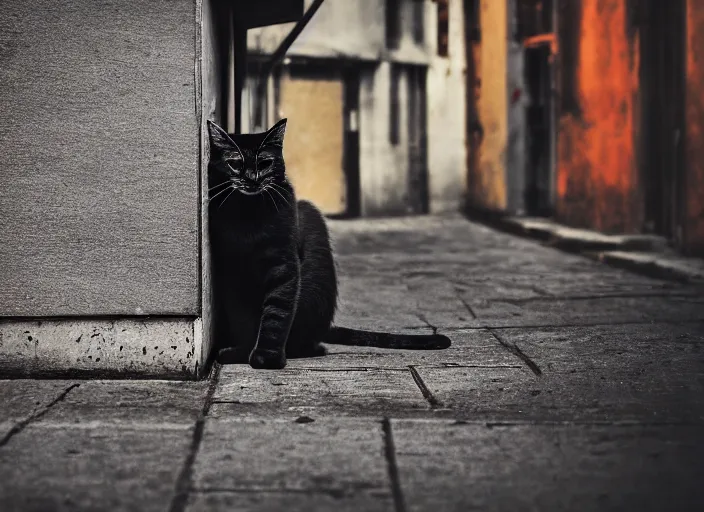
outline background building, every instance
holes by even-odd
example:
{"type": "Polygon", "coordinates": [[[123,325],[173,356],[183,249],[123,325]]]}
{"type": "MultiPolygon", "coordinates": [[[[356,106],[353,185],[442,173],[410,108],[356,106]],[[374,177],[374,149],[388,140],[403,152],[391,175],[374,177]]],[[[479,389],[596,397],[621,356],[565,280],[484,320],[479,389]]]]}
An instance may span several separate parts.
{"type": "Polygon", "coordinates": [[[462,3],[458,0],[433,2],[421,0],[326,0],[314,18],[288,51],[286,60],[268,77],[262,77],[263,65],[292,27],[287,24],[252,30],[248,32],[249,66],[243,101],[243,131],[260,131],[282,117],[289,119],[285,150],[287,167],[300,197],[311,199],[329,215],[381,215],[434,212],[460,209],[464,189],[466,150],[465,138],[464,49],[462,3]]]}
{"type": "Polygon", "coordinates": [[[655,233],[668,239],[685,253],[704,255],[704,105],[702,73],[704,2],[693,0],[660,1],[596,0],[511,0],[491,2],[465,0],[468,78],[480,84],[477,95],[468,85],[468,112],[483,128],[483,139],[476,135],[476,128],[469,126],[468,207],[512,214],[551,216],[569,225],[616,233],[655,233]]]}

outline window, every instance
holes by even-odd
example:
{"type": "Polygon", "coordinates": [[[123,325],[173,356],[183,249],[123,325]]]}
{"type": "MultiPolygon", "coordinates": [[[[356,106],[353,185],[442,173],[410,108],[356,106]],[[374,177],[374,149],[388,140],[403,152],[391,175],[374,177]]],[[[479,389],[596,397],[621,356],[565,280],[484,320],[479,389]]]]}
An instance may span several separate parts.
{"type": "Polygon", "coordinates": [[[400,114],[399,95],[400,69],[399,65],[391,63],[390,68],[390,100],[389,123],[389,138],[390,144],[395,145],[399,144],[400,136],[400,114]]]}
{"type": "Polygon", "coordinates": [[[424,25],[425,19],[425,0],[412,0],[412,5],[413,37],[414,42],[422,45],[424,43],[425,35],[424,25]]]}
{"type": "Polygon", "coordinates": [[[399,47],[400,35],[400,0],[386,0],[385,24],[386,26],[386,45],[388,49],[395,49],[399,47]]]}
{"type": "Polygon", "coordinates": [[[437,21],[438,23],[437,38],[438,55],[446,58],[449,54],[449,0],[437,0],[437,21]]]}

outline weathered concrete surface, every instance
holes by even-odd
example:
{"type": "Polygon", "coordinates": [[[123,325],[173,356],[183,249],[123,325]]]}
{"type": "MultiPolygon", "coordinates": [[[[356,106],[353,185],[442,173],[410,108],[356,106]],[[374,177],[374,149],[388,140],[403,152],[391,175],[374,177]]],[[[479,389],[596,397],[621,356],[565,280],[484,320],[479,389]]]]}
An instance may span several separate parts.
{"type": "Polygon", "coordinates": [[[236,491],[256,489],[286,491],[307,491],[345,495],[367,490],[375,490],[388,494],[387,469],[384,455],[382,422],[371,420],[326,418],[308,422],[285,418],[268,420],[243,418],[226,420],[212,419],[206,422],[201,448],[201,457],[194,466],[193,487],[197,492],[206,492],[213,489],[236,491]]]}
{"type": "Polygon", "coordinates": [[[149,424],[117,427],[108,421],[78,425],[63,423],[54,423],[28,426],[19,436],[0,448],[0,501],[3,511],[135,510],[154,511],[165,510],[171,493],[192,437],[190,426],[149,424]]]}
{"type": "Polygon", "coordinates": [[[346,510],[704,510],[701,474],[704,469],[704,295],[701,287],[636,275],[470,223],[459,217],[331,222],[331,230],[340,255],[341,299],[339,324],[420,333],[443,331],[454,343],[445,351],[404,351],[332,346],[327,357],[292,360],[284,371],[256,371],[244,365],[224,366],[203,382],[0,380],[0,509],[11,510],[51,509],[213,511],[346,510]]]}
{"type": "Polygon", "coordinates": [[[202,328],[200,320],[191,318],[145,318],[94,319],[90,318],[22,320],[0,319],[0,378],[18,377],[116,376],[125,377],[194,379],[199,371],[199,359],[203,344],[196,342],[202,328]]]}
{"type": "Polygon", "coordinates": [[[407,368],[397,371],[390,369],[368,369],[361,367],[336,370],[330,367],[310,370],[285,369],[277,372],[259,372],[241,364],[223,370],[221,382],[213,396],[214,402],[211,412],[214,417],[251,416],[291,416],[295,418],[303,414],[315,418],[325,415],[344,415],[381,416],[394,413],[403,414],[414,411],[422,411],[428,406],[415,386],[413,378],[407,368]]]}
{"type": "Polygon", "coordinates": [[[190,496],[186,510],[190,512],[208,511],[217,512],[243,511],[252,512],[326,512],[330,511],[343,512],[390,512],[394,511],[393,501],[388,494],[380,491],[371,491],[361,490],[342,496],[337,491],[329,492],[267,491],[252,492],[248,490],[243,492],[218,491],[211,493],[195,493],[190,496]]]}
{"type": "Polygon", "coordinates": [[[107,418],[115,425],[129,424],[144,422],[148,423],[157,419],[161,422],[176,424],[192,425],[200,413],[207,393],[207,382],[135,381],[83,381],[62,400],[60,407],[51,408],[38,422],[43,424],[56,422],[81,423],[98,422],[107,418]]]}
{"type": "Polygon", "coordinates": [[[699,511],[704,500],[704,490],[697,478],[703,468],[704,447],[701,427],[688,426],[600,425],[495,425],[431,421],[393,421],[400,484],[406,498],[407,511],[447,510],[451,511],[480,510],[504,511],[529,510],[657,511],[666,510],[699,511]]]}

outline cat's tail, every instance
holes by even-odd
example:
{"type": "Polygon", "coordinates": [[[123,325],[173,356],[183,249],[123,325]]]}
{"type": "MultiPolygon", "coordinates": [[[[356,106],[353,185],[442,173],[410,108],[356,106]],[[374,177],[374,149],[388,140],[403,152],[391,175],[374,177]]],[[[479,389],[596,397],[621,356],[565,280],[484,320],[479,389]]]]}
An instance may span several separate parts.
{"type": "Polygon", "coordinates": [[[342,327],[332,327],[323,341],[324,343],[344,345],[374,347],[392,349],[427,350],[439,350],[451,347],[451,341],[448,337],[438,334],[427,334],[417,335],[395,334],[354,329],[342,327]]]}

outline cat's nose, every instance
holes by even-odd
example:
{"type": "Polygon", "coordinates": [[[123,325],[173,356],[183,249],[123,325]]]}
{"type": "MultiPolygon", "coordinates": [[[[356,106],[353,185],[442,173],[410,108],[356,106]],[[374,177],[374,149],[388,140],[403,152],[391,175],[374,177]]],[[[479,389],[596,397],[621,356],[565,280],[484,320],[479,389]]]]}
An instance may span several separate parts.
{"type": "Polygon", "coordinates": [[[245,178],[254,181],[256,180],[256,173],[253,171],[249,171],[249,170],[245,172],[245,178]]]}

